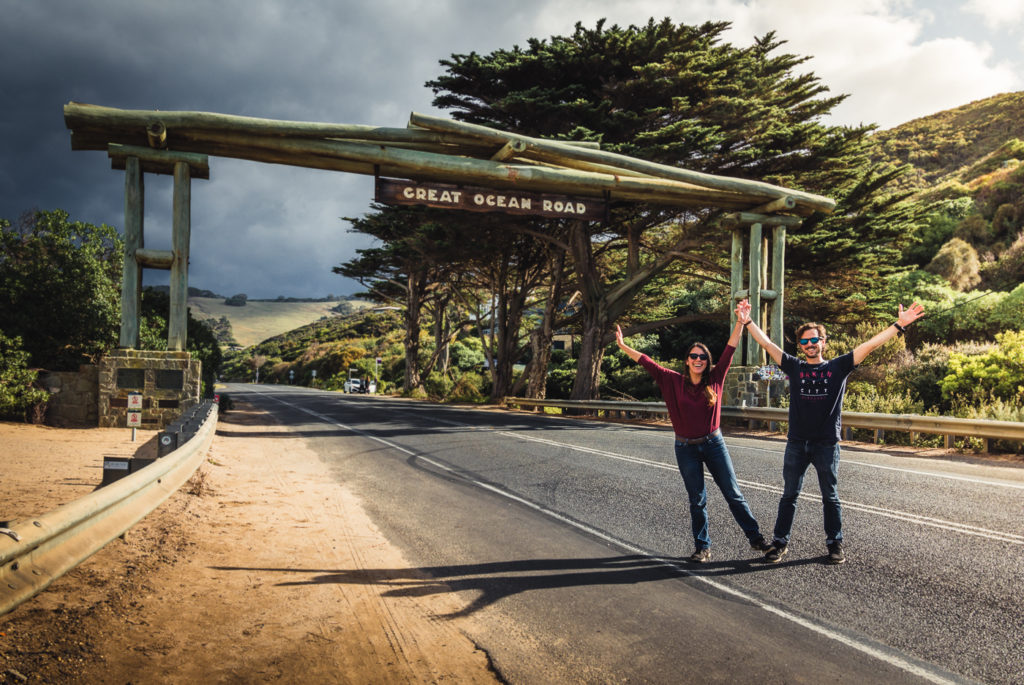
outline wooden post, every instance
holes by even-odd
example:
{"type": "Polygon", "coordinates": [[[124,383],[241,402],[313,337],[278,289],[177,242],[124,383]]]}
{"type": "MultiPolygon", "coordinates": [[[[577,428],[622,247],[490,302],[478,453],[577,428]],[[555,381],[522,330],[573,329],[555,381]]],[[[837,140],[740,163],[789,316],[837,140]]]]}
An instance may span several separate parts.
{"type": "Polygon", "coordinates": [[[187,326],[188,271],[190,232],[190,168],[188,163],[179,161],[174,164],[172,247],[175,256],[170,275],[170,308],[168,326],[168,350],[175,351],[186,350],[187,326]]]}
{"type": "Polygon", "coordinates": [[[142,271],[136,260],[136,250],[143,248],[144,194],[144,182],[139,159],[134,157],[126,158],[125,177],[125,205],[123,277],[121,299],[121,324],[119,340],[119,348],[134,349],[139,345],[142,271]]]}
{"type": "MultiPolygon", "coordinates": [[[[761,280],[763,255],[762,250],[762,223],[753,223],[750,229],[749,249],[748,290],[748,296],[751,307],[751,314],[758,326],[763,328],[763,321],[761,317],[761,301],[760,292],[762,288],[761,280]]],[[[763,352],[761,346],[752,344],[748,346],[745,361],[746,366],[753,366],[762,364],[763,352]]]]}
{"type": "Polygon", "coordinates": [[[770,338],[781,347],[784,343],[784,283],[786,229],[784,225],[773,226],[772,270],[771,279],[771,288],[777,293],[771,308],[770,331],[770,338]]]}
{"type": "MultiPolygon", "coordinates": [[[[740,295],[743,285],[744,260],[743,245],[743,235],[741,230],[737,228],[732,231],[730,298],[729,310],[730,322],[730,331],[734,327],[736,322],[735,307],[739,300],[743,299],[740,295]]],[[[745,339],[748,346],[754,343],[746,335],[742,335],[736,358],[743,360],[743,344],[745,339]]]]}

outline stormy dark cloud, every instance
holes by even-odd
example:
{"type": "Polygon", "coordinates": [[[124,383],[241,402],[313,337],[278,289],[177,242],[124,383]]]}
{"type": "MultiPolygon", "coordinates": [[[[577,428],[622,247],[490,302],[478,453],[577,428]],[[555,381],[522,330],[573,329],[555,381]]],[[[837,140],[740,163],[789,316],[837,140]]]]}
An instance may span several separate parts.
{"type": "MultiPolygon", "coordinates": [[[[0,0],[0,96],[0,218],[13,220],[30,210],[64,208],[76,219],[120,227],[123,221],[123,174],[112,170],[104,152],[72,152],[61,109],[69,100],[129,109],[197,110],[294,120],[404,127],[411,111],[436,113],[424,82],[442,73],[438,62],[454,53],[485,52],[571,31],[576,20],[592,26],[601,16],[623,25],[669,16],[678,21],[732,20],[731,42],[744,44],[772,29],[789,41],[786,50],[815,57],[808,65],[835,91],[853,95],[836,114],[840,123],[878,122],[886,126],[1020,86],[1018,36],[1022,12],[975,0],[952,12],[945,3],[872,0],[836,4],[797,0],[753,3],[736,0],[591,2],[455,0],[248,0],[158,2],[151,0],[0,0]]],[[[372,196],[372,178],[211,157],[211,180],[193,182],[190,284],[226,295],[243,292],[251,297],[314,296],[355,293],[360,286],[330,273],[332,267],[352,257],[368,240],[350,233],[341,217],[365,214],[372,196]]],[[[171,185],[166,176],[146,178],[146,246],[169,249],[171,185]]],[[[146,270],[146,283],[166,283],[166,273],[146,270]]]]}

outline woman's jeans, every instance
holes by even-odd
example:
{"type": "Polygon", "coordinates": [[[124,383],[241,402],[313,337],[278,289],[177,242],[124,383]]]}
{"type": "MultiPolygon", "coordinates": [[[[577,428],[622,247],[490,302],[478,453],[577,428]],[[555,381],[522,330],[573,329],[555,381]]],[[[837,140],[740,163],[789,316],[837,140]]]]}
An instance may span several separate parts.
{"type": "Polygon", "coordinates": [[[842,540],[842,519],[841,506],[837,490],[837,484],[840,449],[838,443],[800,440],[788,440],[786,446],[783,465],[784,491],[779,503],[777,518],[774,531],[774,538],[777,543],[788,544],[797,507],[797,500],[802,488],[804,476],[808,466],[813,465],[816,471],[822,498],[826,544],[842,540]]]}
{"type": "Polygon", "coordinates": [[[761,537],[758,524],[738,486],[731,459],[721,433],[716,433],[705,444],[686,445],[676,440],[675,445],[675,455],[686,489],[689,501],[692,529],[697,550],[710,548],[706,507],[707,501],[703,468],[705,465],[724,496],[735,519],[751,542],[761,537]]]}

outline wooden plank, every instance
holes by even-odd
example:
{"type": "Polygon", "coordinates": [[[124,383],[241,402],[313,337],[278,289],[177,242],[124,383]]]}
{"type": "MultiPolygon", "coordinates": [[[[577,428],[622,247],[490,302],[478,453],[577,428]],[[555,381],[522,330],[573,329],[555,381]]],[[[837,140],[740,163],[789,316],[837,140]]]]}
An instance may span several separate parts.
{"type": "Polygon", "coordinates": [[[607,205],[602,199],[495,189],[474,186],[427,183],[378,177],[375,189],[375,199],[379,202],[403,205],[422,205],[436,208],[480,212],[499,212],[515,215],[542,216],[548,218],[567,218],[600,221],[606,217],[607,205]]]}

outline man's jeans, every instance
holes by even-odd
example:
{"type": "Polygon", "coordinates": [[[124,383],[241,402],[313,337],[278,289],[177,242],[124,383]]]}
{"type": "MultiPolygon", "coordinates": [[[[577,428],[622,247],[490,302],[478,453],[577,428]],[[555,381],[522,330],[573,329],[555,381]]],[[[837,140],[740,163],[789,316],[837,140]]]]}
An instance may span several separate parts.
{"type": "Polygon", "coordinates": [[[717,433],[706,442],[698,445],[686,445],[676,440],[675,455],[686,489],[689,501],[692,529],[697,550],[710,547],[706,507],[707,501],[703,469],[705,465],[724,496],[734,517],[750,541],[758,539],[761,535],[758,524],[738,486],[731,459],[721,434],[717,433]]]}
{"type": "Polygon", "coordinates": [[[777,518],[774,531],[775,543],[788,544],[797,507],[797,498],[801,491],[807,466],[813,465],[817,473],[822,498],[826,544],[842,540],[842,519],[841,506],[837,490],[837,482],[840,451],[838,443],[790,439],[787,443],[784,455],[783,477],[784,481],[784,491],[779,503],[777,518]]]}

